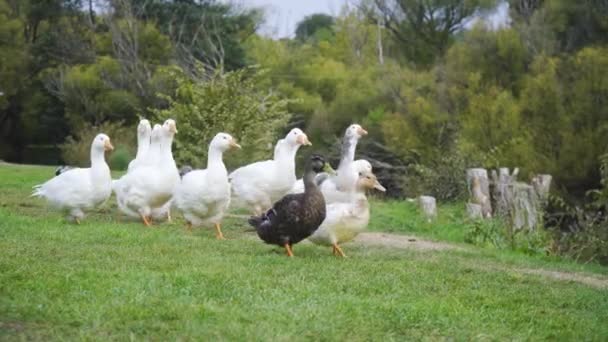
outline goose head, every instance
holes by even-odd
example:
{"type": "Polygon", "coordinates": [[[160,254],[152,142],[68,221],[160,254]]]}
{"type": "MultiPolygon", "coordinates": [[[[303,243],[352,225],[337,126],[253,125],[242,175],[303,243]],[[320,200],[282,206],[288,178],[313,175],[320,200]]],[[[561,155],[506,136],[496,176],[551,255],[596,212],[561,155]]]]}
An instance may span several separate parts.
{"type": "Polygon", "coordinates": [[[142,139],[142,140],[150,136],[152,129],[151,125],[149,121],[145,119],[141,119],[139,123],[137,129],[138,138],[142,139]]]}
{"type": "Polygon", "coordinates": [[[364,159],[358,159],[360,160],[355,160],[353,163],[356,171],[359,172],[367,172],[371,173],[372,171],[372,166],[370,162],[364,159]]]}
{"type": "Polygon", "coordinates": [[[162,127],[165,134],[170,135],[172,136],[178,132],[176,127],[176,123],[175,120],[171,119],[167,119],[163,124],[162,127]]]}
{"type": "Polygon", "coordinates": [[[297,128],[294,128],[285,136],[286,137],[282,140],[292,146],[311,145],[312,145],[307,136],[301,129],[297,128]]]}
{"type": "Polygon", "coordinates": [[[326,162],[324,157],[322,155],[318,154],[312,154],[309,159],[309,161],[310,169],[316,173],[324,172],[331,173],[329,174],[334,173],[334,171],[331,167],[329,163],[326,162]]]}
{"type": "Polygon", "coordinates": [[[110,151],[114,149],[113,145],[111,143],[110,139],[106,134],[100,133],[94,139],[92,145],[92,149],[98,151],[110,151]]]}
{"type": "Polygon", "coordinates": [[[163,127],[159,124],[155,124],[152,130],[151,135],[151,142],[156,143],[158,143],[160,140],[162,128],[163,127]]]}
{"type": "Polygon", "coordinates": [[[359,176],[357,181],[357,185],[360,189],[364,190],[368,190],[375,189],[384,192],[387,190],[383,187],[377,179],[376,175],[371,172],[366,171],[362,171],[358,173],[359,176]]]}
{"type": "Polygon", "coordinates": [[[358,124],[352,124],[347,128],[345,133],[345,137],[349,139],[359,139],[363,136],[367,135],[369,133],[358,124]]]}
{"type": "Polygon", "coordinates": [[[235,148],[240,149],[241,147],[231,135],[226,133],[217,133],[210,143],[210,148],[216,149],[223,152],[227,151],[227,150],[235,148]]]}

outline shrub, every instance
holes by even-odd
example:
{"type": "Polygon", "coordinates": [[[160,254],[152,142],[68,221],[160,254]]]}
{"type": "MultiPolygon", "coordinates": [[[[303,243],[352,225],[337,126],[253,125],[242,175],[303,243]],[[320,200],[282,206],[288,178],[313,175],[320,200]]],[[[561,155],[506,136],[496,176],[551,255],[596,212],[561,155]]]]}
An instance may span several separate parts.
{"type": "Polygon", "coordinates": [[[170,108],[161,110],[153,110],[153,115],[161,121],[171,117],[176,120],[179,132],[174,143],[174,156],[179,165],[184,163],[200,167],[206,165],[208,144],[217,132],[226,132],[238,139],[243,147],[243,152],[231,157],[232,162],[239,158],[238,163],[242,163],[271,156],[278,129],[284,126],[289,118],[287,107],[289,100],[283,99],[276,93],[269,90],[261,90],[258,84],[263,72],[252,68],[248,68],[226,73],[216,73],[206,80],[193,80],[185,76],[177,67],[171,71],[178,84],[176,95],[168,99],[170,108]]]}
{"type": "Polygon", "coordinates": [[[415,197],[419,195],[426,194],[434,196],[437,200],[446,201],[464,199],[467,193],[465,172],[466,174],[467,162],[461,153],[457,152],[453,153],[445,153],[427,165],[419,164],[414,164],[408,167],[408,170],[403,178],[403,186],[408,197],[415,197]]]}
{"type": "Polygon", "coordinates": [[[129,163],[134,157],[126,146],[122,145],[122,146],[116,148],[109,158],[109,165],[112,170],[124,171],[127,170],[129,163]]]}
{"type": "Polygon", "coordinates": [[[465,238],[465,242],[482,246],[490,246],[502,249],[508,248],[530,254],[547,254],[551,240],[549,234],[545,231],[540,229],[532,230],[526,230],[524,229],[515,231],[506,222],[499,218],[485,220],[475,220],[465,225],[466,229],[465,238]]]}
{"type": "Polygon", "coordinates": [[[547,213],[545,215],[546,226],[551,233],[553,238],[551,249],[553,253],[570,257],[578,261],[587,262],[596,261],[604,265],[608,264],[608,154],[604,154],[599,158],[600,162],[601,188],[587,192],[587,203],[579,206],[568,205],[565,200],[557,196],[550,196],[547,213]]]}
{"type": "Polygon", "coordinates": [[[98,126],[94,126],[89,124],[83,124],[79,129],[75,130],[75,134],[67,137],[65,141],[60,147],[63,160],[66,164],[85,167],[90,165],[90,153],[91,143],[94,137],[100,133],[104,133],[108,135],[116,149],[124,149],[130,155],[134,155],[136,143],[136,129],[133,127],[123,126],[121,122],[111,123],[113,122],[107,122],[98,126]]]}

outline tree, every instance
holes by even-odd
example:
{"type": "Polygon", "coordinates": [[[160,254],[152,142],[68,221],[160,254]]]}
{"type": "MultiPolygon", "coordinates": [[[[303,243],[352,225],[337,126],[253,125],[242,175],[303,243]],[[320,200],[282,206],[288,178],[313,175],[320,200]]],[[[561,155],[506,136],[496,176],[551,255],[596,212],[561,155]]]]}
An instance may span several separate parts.
{"type": "Polygon", "coordinates": [[[176,55],[180,64],[186,71],[193,72],[198,71],[197,63],[203,63],[213,69],[221,67],[231,71],[246,66],[245,52],[241,43],[254,33],[261,21],[260,11],[256,9],[244,9],[227,2],[220,2],[213,0],[169,0],[165,1],[143,0],[133,0],[134,13],[141,20],[154,22],[160,31],[171,39],[176,50],[176,55]]]}
{"type": "Polygon", "coordinates": [[[333,33],[334,17],[324,14],[313,14],[308,16],[303,19],[297,24],[295,32],[296,38],[301,41],[305,41],[314,37],[324,38],[326,39],[332,35],[333,33]]]}
{"type": "Polygon", "coordinates": [[[372,0],[370,1],[362,1],[360,6],[367,14],[369,19],[376,23],[384,24],[392,35],[401,45],[403,54],[407,59],[425,65],[432,63],[447,50],[455,33],[463,29],[465,23],[483,10],[491,8],[495,5],[496,1],[492,0],[470,0],[466,1],[458,0],[372,0]]]}
{"type": "Polygon", "coordinates": [[[223,73],[218,72],[207,80],[191,80],[177,67],[173,67],[170,72],[178,84],[175,95],[168,99],[170,104],[167,109],[153,111],[154,118],[160,121],[172,118],[177,121],[179,133],[175,139],[174,156],[179,163],[186,163],[198,167],[205,167],[207,158],[208,144],[216,133],[223,132],[231,134],[241,142],[244,151],[231,158],[242,158],[236,165],[242,164],[248,161],[271,157],[278,130],[284,126],[290,117],[286,109],[289,101],[272,91],[257,88],[258,81],[263,75],[261,71],[249,68],[223,73]]]}

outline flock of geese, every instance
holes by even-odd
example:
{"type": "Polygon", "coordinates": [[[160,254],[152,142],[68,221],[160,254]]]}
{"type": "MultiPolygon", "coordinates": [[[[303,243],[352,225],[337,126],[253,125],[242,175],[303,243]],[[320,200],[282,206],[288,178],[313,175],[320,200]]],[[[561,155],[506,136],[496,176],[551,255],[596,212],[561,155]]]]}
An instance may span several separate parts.
{"type": "Polygon", "coordinates": [[[115,192],[118,209],[126,216],[142,220],[147,227],[154,221],[171,220],[171,211],[177,209],[184,216],[188,228],[214,225],[217,239],[224,239],[221,228],[221,221],[230,206],[247,208],[253,216],[248,220],[262,240],[285,248],[287,255],[293,256],[292,245],[307,238],[314,243],[331,246],[335,255],[345,257],[340,244],[351,240],[367,227],[369,220],[369,204],[365,191],[373,189],[386,191],[373,173],[371,164],[365,160],[353,160],[358,140],[367,133],[359,124],[352,124],[346,129],[342,143],[341,160],[335,172],[321,155],[313,154],[307,161],[303,178],[295,179],[295,155],[302,145],[311,145],[306,134],[296,127],[276,143],[273,159],[257,162],[238,168],[229,174],[223,161],[223,154],[240,146],[230,134],[218,132],[209,144],[207,168],[180,173],[172,156],[172,142],[177,131],[176,122],[171,119],[151,127],[149,120],[140,120],[137,130],[138,145],[136,158],[130,162],[126,174],[113,181],[105,158],[105,151],[114,149],[107,134],[97,134],[91,145],[91,168],[68,168],[43,184],[35,186],[32,196],[43,197],[55,208],[66,213],[69,220],[79,223],[85,216],[85,212],[105,202],[115,192]]]}

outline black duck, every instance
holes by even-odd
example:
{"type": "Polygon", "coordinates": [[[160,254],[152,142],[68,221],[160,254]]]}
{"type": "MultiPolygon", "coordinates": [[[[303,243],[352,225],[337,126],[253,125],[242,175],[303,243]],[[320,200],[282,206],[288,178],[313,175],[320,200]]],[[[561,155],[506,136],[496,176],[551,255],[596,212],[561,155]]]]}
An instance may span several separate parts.
{"type": "Polygon", "coordinates": [[[330,172],[328,165],[321,155],[312,155],[308,161],[303,179],[305,188],[304,193],[294,194],[288,194],[274,204],[272,208],[260,216],[252,216],[249,220],[249,224],[255,228],[259,237],[268,244],[275,244],[285,248],[288,256],[293,256],[291,246],[310,236],[318,228],[325,218],[326,214],[325,200],[315,182],[315,174],[324,171],[330,172]]]}

